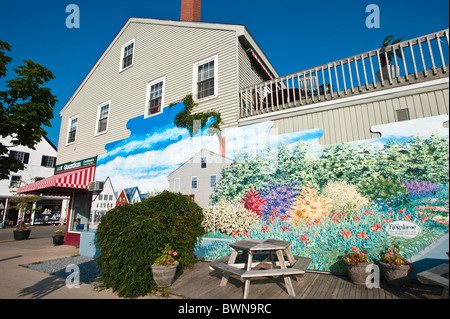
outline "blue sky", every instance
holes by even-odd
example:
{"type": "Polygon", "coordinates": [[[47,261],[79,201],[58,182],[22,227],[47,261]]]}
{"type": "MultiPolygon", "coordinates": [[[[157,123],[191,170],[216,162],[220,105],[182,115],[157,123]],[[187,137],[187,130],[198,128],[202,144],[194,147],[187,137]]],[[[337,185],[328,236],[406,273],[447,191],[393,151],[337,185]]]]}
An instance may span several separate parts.
{"type": "MultiPolygon", "coordinates": [[[[410,0],[406,1],[358,0],[330,1],[270,0],[202,0],[202,21],[245,25],[281,76],[378,48],[386,35],[395,34],[409,39],[444,29],[449,27],[448,0],[410,0]],[[380,29],[368,29],[364,23],[368,15],[365,11],[368,4],[376,4],[380,9],[380,29]]],[[[38,1],[21,0],[17,1],[2,1],[0,12],[0,39],[13,45],[9,55],[13,58],[8,76],[13,76],[12,68],[21,64],[22,60],[30,59],[50,69],[57,78],[48,84],[59,101],[55,108],[55,116],[51,128],[47,128],[49,138],[54,144],[58,144],[60,124],[59,112],[107,47],[130,17],[179,20],[181,0],[154,1],[150,0],[130,0],[124,1],[108,0],[42,0],[38,1]],[[80,29],[68,29],[65,24],[66,17],[70,14],[65,12],[66,6],[73,3],[80,7],[80,29]]]]}

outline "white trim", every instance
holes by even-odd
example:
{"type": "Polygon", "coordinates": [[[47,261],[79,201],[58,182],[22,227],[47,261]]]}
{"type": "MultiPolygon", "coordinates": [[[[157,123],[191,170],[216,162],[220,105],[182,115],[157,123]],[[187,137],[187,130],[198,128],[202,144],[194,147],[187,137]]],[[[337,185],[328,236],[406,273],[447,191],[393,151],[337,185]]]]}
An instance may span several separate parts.
{"type": "Polygon", "coordinates": [[[239,119],[237,123],[243,123],[257,120],[265,118],[269,118],[274,116],[293,113],[310,109],[317,108],[329,105],[338,104],[354,101],[400,92],[411,90],[415,90],[421,88],[447,83],[449,83],[449,78],[444,78],[415,84],[377,91],[365,94],[358,94],[358,95],[345,98],[317,103],[306,105],[299,107],[295,107],[288,109],[252,116],[247,118],[239,119]]]}
{"type": "Polygon", "coordinates": [[[119,67],[119,73],[123,71],[128,69],[134,65],[135,53],[135,49],[136,45],[135,42],[135,38],[133,38],[133,39],[129,41],[121,46],[121,55],[119,67]],[[133,44],[132,59],[132,63],[128,66],[125,68],[122,67],[123,65],[124,52],[124,48],[131,44],[132,42],[133,44]]]}
{"type": "Polygon", "coordinates": [[[77,127],[76,132],[78,131],[79,125],[79,114],[78,114],[69,118],[68,122],[67,131],[65,142],[66,147],[67,146],[71,145],[75,143],[77,138],[77,133],[75,133],[75,138],[73,142],[68,142],[69,135],[70,131],[71,123],[73,119],[77,118],[77,127]]]}
{"type": "Polygon", "coordinates": [[[165,90],[166,76],[164,76],[152,81],[147,83],[146,92],[146,98],[144,114],[144,119],[152,116],[160,114],[163,112],[165,100],[164,98],[165,94],[165,90]],[[150,115],[148,114],[149,108],[150,90],[151,86],[161,82],[163,83],[162,87],[161,104],[161,111],[158,113],[152,114],[150,115]]]}
{"type": "Polygon", "coordinates": [[[107,133],[109,126],[109,121],[111,110],[111,100],[108,100],[98,105],[96,122],[94,135],[96,136],[101,135],[107,133]],[[98,132],[99,119],[100,115],[101,107],[106,106],[104,105],[109,105],[108,110],[108,115],[107,119],[106,130],[101,132],[98,132]]]}
{"type": "Polygon", "coordinates": [[[193,64],[193,74],[192,89],[194,101],[199,102],[203,102],[218,97],[218,89],[219,91],[218,82],[218,55],[213,56],[197,62],[193,64]],[[214,61],[214,95],[213,95],[200,99],[197,98],[198,90],[197,82],[198,76],[198,67],[203,64],[205,64],[212,61],[214,61]]]}

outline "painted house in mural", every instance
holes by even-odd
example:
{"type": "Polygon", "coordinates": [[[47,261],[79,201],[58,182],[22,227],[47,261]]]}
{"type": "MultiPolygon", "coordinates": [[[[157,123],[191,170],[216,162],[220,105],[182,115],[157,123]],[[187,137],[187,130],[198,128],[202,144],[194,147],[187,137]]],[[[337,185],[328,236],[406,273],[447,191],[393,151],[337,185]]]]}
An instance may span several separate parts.
{"type": "MultiPolygon", "coordinates": [[[[200,22],[200,1],[182,1],[181,21],[138,18],[130,18],[110,44],[61,111],[61,128],[58,149],[57,166],[73,168],[50,180],[50,187],[46,182],[21,190],[25,193],[60,190],[62,186],[71,197],[70,214],[65,242],[76,245],[81,230],[75,226],[79,219],[89,220],[93,192],[87,191],[90,183],[110,176],[117,189],[138,186],[145,194],[162,187],[154,183],[167,183],[167,176],[203,148],[218,152],[220,147],[204,147],[186,152],[189,137],[173,125],[173,113],[182,109],[167,107],[192,93],[198,105],[193,112],[214,111],[221,113],[224,135],[244,132],[247,128],[263,126],[270,131],[271,136],[302,136],[301,132],[320,131],[319,144],[328,145],[379,138],[382,134],[376,128],[422,119],[433,118],[439,127],[448,127],[449,102],[448,29],[398,43],[387,47],[380,54],[379,43],[374,43],[374,50],[342,59],[280,77],[245,26],[204,22],[200,22]],[[401,60],[395,54],[390,66],[383,66],[380,56],[399,50],[403,52],[401,60]],[[83,179],[80,183],[62,184],[62,179],[83,179]],[[101,165],[89,164],[81,164],[92,158],[99,159],[101,165]],[[172,152],[172,158],[161,157],[172,152]],[[377,77],[376,73],[382,71],[383,77],[377,77]]],[[[255,134],[241,137],[251,141],[255,134]]],[[[238,151],[241,144],[237,143],[233,148],[238,151]]],[[[227,136],[227,146],[229,141],[234,137],[227,136]]]]}
{"type": "Polygon", "coordinates": [[[101,190],[97,191],[93,191],[91,208],[90,225],[96,227],[100,222],[102,217],[110,210],[116,206],[117,196],[110,178],[108,176],[105,180],[101,182],[101,190]]]}
{"type": "Polygon", "coordinates": [[[221,154],[218,154],[208,150],[203,149],[169,175],[168,178],[170,184],[169,191],[174,192],[179,192],[188,196],[203,208],[207,208],[210,200],[210,196],[213,192],[216,186],[217,182],[221,179],[222,169],[230,165],[234,161],[221,154]]]}
{"type": "Polygon", "coordinates": [[[142,198],[139,190],[138,187],[134,187],[130,188],[122,189],[119,194],[115,205],[117,206],[121,206],[127,204],[131,204],[138,203],[142,201],[142,198]]]}
{"type": "MultiPolygon", "coordinates": [[[[20,187],[46,178],[53,175],[53,171],[56,163],[57,149],[49,139],[44,136],[38,144],[32,149],[20,145],[10,147],[9,156],[21,161],[24,165],[24,169],[17,172],[11,172],[9,178],[0,180],[0,202],[3,208],[0,211],[0,223],[15,225],[19,219],[18,211],[14,208],[15,203],[10,200],[16,196],[15,194],[20,187]]],[[[56,224],[63,223],[66,216],[67,204],[67,197],[42,196],[35,206],[40,208],[30,215],[25,215],[24,221],[32,225],[45,223],[50,224],[56,224]]],[[[6,138],[0,138],[3,145],[10,145],[12,138],[8,137],[6,138]]]]}

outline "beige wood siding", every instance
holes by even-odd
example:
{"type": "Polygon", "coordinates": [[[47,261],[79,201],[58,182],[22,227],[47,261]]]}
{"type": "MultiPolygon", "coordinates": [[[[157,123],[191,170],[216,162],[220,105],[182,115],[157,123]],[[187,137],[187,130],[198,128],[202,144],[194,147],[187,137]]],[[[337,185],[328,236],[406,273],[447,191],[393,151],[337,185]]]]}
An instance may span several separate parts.
{"type": "Polygon", "coordinates": [[[218,97],[201,103],[196,110],[201,111],[215,110],[220,112],[224,123],[223,127],[237,126],[239,96],[238,83],[238,55],[236,31],[131,22],[114,42],[75,96],[63,111],[58,151],[58,164],[103,154],[106,152],[104,146],[108,143],[126,138],[131,134],[125,127],[129,119],[144,115],[147,83],[165,76],[165,107],[192,92],[194,63],[213,56],[218,55],[218,97]],[[108,129],[106,133],[95,136],[98,104],[111,100],[108,129]],[[134,64],[129,68],[119,72],[121,53],[121,46],[135,38],[134,64]],[[68,123],[69,118],[78,114],[79,118],[76,140],[72,145],[66,146],[68,123]]]}
{"type": "MultiPolygon", "coordinates": [[[[309,109],[291,116],[266,118],[264,120],[273,120],[275,132],[280,134],[317,128],[321,128],[325,133],[318,141],[323,145],[377,138],[381,135],[376,132],[371,132],[370,128],[375,125],[397,122],[395,110],[408,108],[411,120],[432,116],[449,115],[449,95],[448,84],[436,86],[387,94],[382,97],[373,98],[369,97],[359,101],[309,109]]],[[[448,128],[448,122],[444,125],[448,128]]]]}

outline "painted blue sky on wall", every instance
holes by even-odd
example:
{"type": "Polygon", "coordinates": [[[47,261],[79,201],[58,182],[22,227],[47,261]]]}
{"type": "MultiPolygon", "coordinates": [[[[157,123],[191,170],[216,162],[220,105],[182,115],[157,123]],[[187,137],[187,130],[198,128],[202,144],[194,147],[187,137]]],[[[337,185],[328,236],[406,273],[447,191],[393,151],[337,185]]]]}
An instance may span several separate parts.
{"type": "MultiPolygon", "coordinates": [[[[180,103],[171,107],[164,108],[162,113],[148,118],[142,116],[131,119],[126,125],[130,132],[130,136],[126,139],[107,144],[105,147],[107,154],[98,157],[96,175],[96,180],[103,180],[110,177],[115,189],[138,186],[143,193],[158,190],[168,189],[169,185],[167,176],[201,150],[205,149],[219,153],[220,144],[218,136],[209,134],[206,128],[193,137],[189,137],[189,132],[185,129],[175,127],[173,123],[176,114],[182,110],[184,105],[180,103]]],[[[323,134],[322,129],[313,129],[278,135],[274,129],[272,120],[252,125],[223,129],[222,135],[226,140],[226,157],[235,159],[239,151],[256,151],[284,143],[292,147],[300,140],[310,143],[310,151],[320,151],[322,147],[318,141],[323,134]]],[[[372,132],[381,132],[380,138],[360,142],[381,146],[389,140],[397,140],[401,141],[411,136],[421,136],[425,137],[435,134],[442,136],[448,135],[448,128],[444,128],[441,124],[449,119],[448,115],[408,121],[376,126],[372,127],[372,132]]]]}

